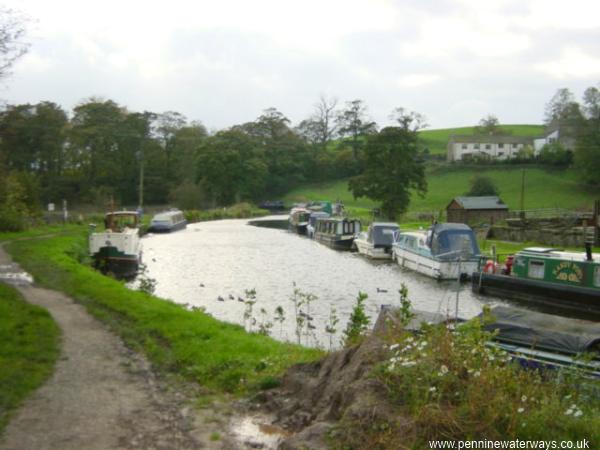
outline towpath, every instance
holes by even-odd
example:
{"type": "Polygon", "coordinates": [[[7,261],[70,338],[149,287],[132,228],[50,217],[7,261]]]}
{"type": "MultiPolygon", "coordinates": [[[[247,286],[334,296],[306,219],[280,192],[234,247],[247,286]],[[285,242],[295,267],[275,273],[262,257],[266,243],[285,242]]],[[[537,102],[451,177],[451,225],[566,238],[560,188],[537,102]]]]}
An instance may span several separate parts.
{"type": "Polygon", "coordinates": [[[237,448],[234,444],[227,442],[222,436],[226,424],[219,412],[209,410],[197,411],[188,402],[194,398],[194,387],[181,385],[157,376],[146,359],[125,347],[120,339],[107,330],[105,326],[89,315],[84,308],[62,293],[34,286],[0,245],[0,279],[14,284],[29,302],[47,309],[62,330],[61,354],[50,379],[24,402],[21,408],[15,412],[0,441],[0,449],[7,450],[35,449],[86,450],[131,449],[218,449],[237,448]]]}

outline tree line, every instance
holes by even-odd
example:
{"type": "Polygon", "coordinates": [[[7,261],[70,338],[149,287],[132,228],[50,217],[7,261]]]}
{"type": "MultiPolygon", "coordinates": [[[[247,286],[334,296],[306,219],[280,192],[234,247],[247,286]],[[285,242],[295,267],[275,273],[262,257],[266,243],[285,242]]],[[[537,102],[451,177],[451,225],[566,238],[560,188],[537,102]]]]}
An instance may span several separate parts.
{"type": "Polygon", "coordinates": [[[241,201],[259,201],[279,196],[300,183],[349,177],[363,172],[365,160],[364,150],[370,136],[377,135],[378,125],[369,118],[365,102],[354,99],[338,109],[336,100],[321,97],[311,116],[294,126],[283,113],[274,108],[268,108],[255,120],[210,133],[202,123],[191,121],[178,112],[134,112],[111,100],[92,98],[83,101],[70,112],[51,102],[32,104],[8,105],[0,113],[0,172],[3,181],[0,187],[0,202],[6,213],[12,209],[30,213],[46,203],[58,203],[63,199],[76,203],[103,205],[111,197],[119,205],[138,206],[142,191],[144,204],[175,204],[184,208],[201,208],[227,205],[241,201]]]}

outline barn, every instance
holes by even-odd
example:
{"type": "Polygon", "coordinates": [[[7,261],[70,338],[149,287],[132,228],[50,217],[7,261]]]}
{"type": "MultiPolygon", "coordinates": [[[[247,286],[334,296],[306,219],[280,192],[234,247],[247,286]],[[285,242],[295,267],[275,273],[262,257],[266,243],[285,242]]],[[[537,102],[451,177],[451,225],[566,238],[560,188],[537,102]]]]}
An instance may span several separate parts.
{"type": "Polygon", "coordinates": [[[471,224],[478,223],[485,223],[492,224],[506,219],[508,215],[508,206],[497,196],[483,196],[473,197],[461,196],[454,198],[446,208],[448,222],[471,224]]]}

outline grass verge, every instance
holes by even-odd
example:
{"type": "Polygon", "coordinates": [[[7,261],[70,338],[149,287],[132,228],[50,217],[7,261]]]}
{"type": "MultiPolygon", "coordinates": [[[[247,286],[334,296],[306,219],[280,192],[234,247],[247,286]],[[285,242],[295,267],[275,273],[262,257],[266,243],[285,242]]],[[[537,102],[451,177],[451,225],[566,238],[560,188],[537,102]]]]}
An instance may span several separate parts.
{"type": "Polygon", "coordinates": [[[80,231],[70,236],[57,236],[46,239],[13,241],[7,248],[22,267],[33,275],[38,283],[62,291],[84,305],[90,313],[110,326],[131,347],[146,354],[158,368],[176,373],[219,392],[237,393],[260,388],[292,364],[317,358],[322,354],[316,350],[279,342],[266,336],[248,333],[240,326],[221,322],[200,311],[190,311],[178,304],[126,288],[122,282],[104,276],[90,268],[78,263],[76,258],[86,240],[86,233],[83,226],[80,231]]]}
{"type": "Polygon", "coordinates": [[[60,330],[47,311],[42,308],[28,304],[17,290],[0,282],[0,435],[8,422],[11,414],[20,404],[26,396],[38,387],[51,375],[54,364],[59,354],[59,348],[60,330]]]}

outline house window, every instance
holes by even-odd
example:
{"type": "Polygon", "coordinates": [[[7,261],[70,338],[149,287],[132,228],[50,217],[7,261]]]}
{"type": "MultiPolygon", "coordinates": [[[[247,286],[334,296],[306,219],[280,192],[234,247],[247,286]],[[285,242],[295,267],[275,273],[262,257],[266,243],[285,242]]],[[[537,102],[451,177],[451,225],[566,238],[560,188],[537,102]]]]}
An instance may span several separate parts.
{"type": "Polygon", "coordinates": [[[462,149],[467,149],[467,147],[468,149],[467,144],[462,144],[462,149]]]}
{"type": "Polygon", "coordinates": [[[498,146],[498,148],[502,149],[503,147],[504,149],[504,144],[503,143],[499,143],[498,146]]]}
{"type": "Polygon", "coordinates": [[[542,279],[544,278],[544,272],[545,264],[543,261],[535,260],[530,260],[529,262],[528,273],[529,278],[542,279]]]}
{"type": "Polygon", "coordinates": [[[504,152],[498,152],[498,156],[503,156],[504,154],[504,152]]]}
{"type": "Polygon", "coordinates": [[[594,277],[594,285],[598,287],[600,287],[600,266],[595,268],[594,277]]]}
{"type": "Polygon", "coordinates": [[[478,149],[477,150],[479,149],[479,144],[474,144],[474,149],[478,149]]]}
{"type": "Polygon", "coordinates": [[[491,148],[491,144],[486,144],[485,147],[486,150],[490,150],[491,148]]]}
{"type": "Polygon", "coordinates": [[[512,144],[512,148],[516,148],[519,146],[516,144],[512,144]]]}

